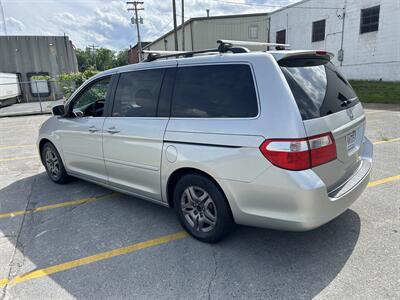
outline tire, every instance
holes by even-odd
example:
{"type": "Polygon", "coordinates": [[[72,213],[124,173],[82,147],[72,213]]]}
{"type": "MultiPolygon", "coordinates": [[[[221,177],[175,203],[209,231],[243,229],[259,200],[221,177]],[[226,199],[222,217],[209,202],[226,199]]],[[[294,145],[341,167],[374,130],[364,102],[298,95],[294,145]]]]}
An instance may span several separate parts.
{"type": "Polygon", "coordinates": [[[198,174],[188,174],[179,179],[174,189],[173,199],[175,212],[181,224],[187,232],[195,238],[203,242],[212,243],[216,243],[228,235],[235,225],[226,199],[223,193],[216,184],[206,177],[198,174]]]}
{"type": "Polygon", "coordinates": [[[70,179],[70,177],[67,173],[64,166],[61,158],[57,150],[53,144],[46,142],[43,147],[41,154],[42,162],[45,168],[48,175],[52,181],[56,183],[61,184],[67,183],[70,179]]]}

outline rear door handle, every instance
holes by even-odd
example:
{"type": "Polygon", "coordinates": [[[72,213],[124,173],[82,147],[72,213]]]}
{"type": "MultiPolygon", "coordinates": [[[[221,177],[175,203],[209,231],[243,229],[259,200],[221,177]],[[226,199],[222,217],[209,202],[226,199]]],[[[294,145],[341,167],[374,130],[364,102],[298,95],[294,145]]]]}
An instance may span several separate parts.
{"type": "Polygon", "coordinates": [[[91,132],[96,132],[100,130],[98,129],[94,126],[90,126],[88,130],[91,132]]]}
{"type": "Polygon", "coordinates": [[[115,126],[111,126],[113,127],[110,127],[106,130],[108,133],[113,134],[120,132],[120,130],[118,130],[115,126]]]}

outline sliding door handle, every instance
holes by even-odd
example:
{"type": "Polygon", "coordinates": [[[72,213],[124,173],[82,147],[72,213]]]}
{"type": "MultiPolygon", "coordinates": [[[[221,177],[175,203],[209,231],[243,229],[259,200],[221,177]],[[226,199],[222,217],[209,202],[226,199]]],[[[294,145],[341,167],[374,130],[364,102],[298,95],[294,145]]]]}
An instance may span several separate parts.
{"type": "Polygon", "coordinates": [[[115,126],[111,126],[113,127],[110,127],[106,130],[108,133],[113,134],[120,132],[120,130],[118,130],[115,126]]]}
{"type": "Polygon", "coordinates": [[[90,126],[88,130],[88,131],[94,133],[92,132],[96,132],[100,130],[98,129],[94,126],[90,126]]]}

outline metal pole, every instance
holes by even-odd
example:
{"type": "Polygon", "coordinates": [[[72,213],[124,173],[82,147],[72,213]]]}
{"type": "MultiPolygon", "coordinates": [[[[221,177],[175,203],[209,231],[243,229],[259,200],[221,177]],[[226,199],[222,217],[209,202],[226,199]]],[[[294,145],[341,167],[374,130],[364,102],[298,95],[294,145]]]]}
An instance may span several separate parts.
{"type": "Polygon", "coordinates": [[[175,51],[178,51],[178,44],[177,31],[177,27],[176,10],[176,1],[174,0],[172,0],[173,10],[173,15],[174,31],[174,39],[175,47],[175,51]]]}
{"type": "Polygon", "coordinates": [[[35,80],[36,90],[39,100],[40,110],[41,113],[43,113],[43,112],[42,106],[41,99],[38,87],[37,80],[35,80]]]}
{"type": "Polygon", "coordinates": [[[182,31],[182,51],[186,50],[185,49],[185,34],[184,21],[185,23],[184,18],[184,0],[181,0],[182,8],[182,25],[181,23],[182,31]]]}
{"type": "Polygon", "coordinates": [[[4,9],[2,2],[2,0],[0,0],[0,8],[3,21],[4,31],[5,36],[9,35],[7,33],[7,28],[5,16],[4,9]]]}

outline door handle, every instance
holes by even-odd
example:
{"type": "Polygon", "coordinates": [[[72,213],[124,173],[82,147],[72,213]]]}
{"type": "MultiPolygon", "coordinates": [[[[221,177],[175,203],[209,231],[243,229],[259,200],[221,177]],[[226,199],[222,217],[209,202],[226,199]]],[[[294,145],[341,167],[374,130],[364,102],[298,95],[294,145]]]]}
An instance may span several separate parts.
{"type": "Polygon", "coordinates": [[[111,126],[113,127],[110,127],[106,130],[108,133],[113,134],[120,132],[120,130],[118,130],[115,126],[111,126]]]}
{"type": "Polygon", "coordinates": [[[100,131],[94,126],[90,126],[88,130],[93,133],[94,132],[100,131]]]}

